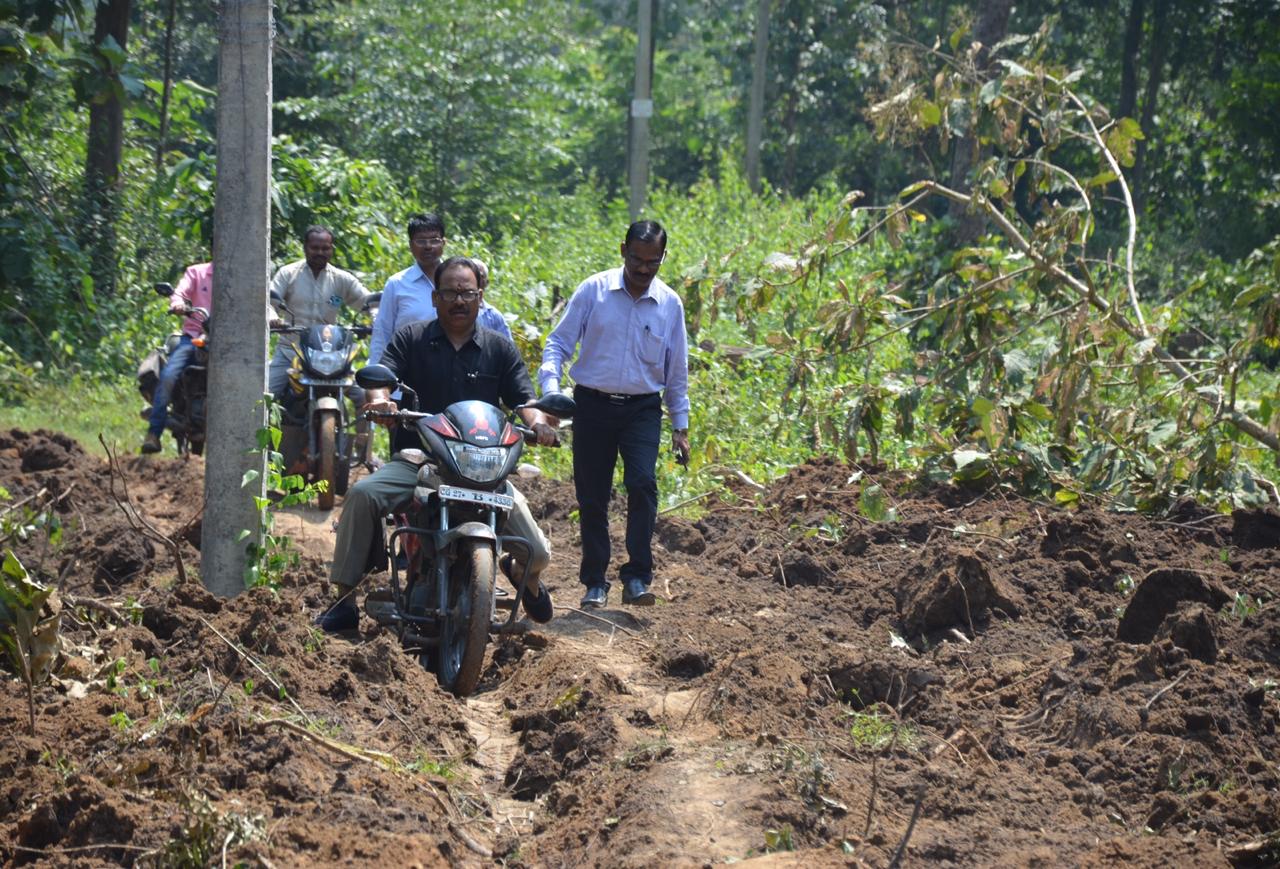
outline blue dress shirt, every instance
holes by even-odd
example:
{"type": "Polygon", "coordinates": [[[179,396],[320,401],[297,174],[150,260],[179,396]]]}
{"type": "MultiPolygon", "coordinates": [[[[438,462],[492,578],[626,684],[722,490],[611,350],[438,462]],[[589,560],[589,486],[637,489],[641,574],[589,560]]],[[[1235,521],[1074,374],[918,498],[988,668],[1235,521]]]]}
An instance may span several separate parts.
{"type": "Polygon", "coordinates": [[[575,383],[604,392],[634,394],[661,392],[675,430],[687,429],[689,418],[687,336],[682,300],[670,287],[656,277],[640,299],[633,299],[623,286],[622,267],[595,274],[580,285],[571,298],[560,321],[546,341],[538,377],[544,394],[558,390],[563,366],[580,346],[578,357],[568,372],[575,383]]]}
{"type": "MultiPolygon", "coordinates": [[[[395,332],[400,328],[414,322],[435,320],[438,316],[431,297],[435,287],[432,281],[416,262],[408,268],[392,276],[386,281],[378,312],[373,324],[369,352],[369,362],[378,362],[395,332]]],[[[476,324],[512,339],[512,334],[502,314],[486,302],[482,302],[476,324]]]]}

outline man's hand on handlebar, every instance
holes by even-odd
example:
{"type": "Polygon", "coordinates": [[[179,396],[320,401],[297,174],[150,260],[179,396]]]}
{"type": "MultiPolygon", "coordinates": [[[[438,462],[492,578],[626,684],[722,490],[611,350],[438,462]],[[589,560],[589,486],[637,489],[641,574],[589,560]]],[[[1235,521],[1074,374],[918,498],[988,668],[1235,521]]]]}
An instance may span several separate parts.
{"type": "Polygon", "coordinates": [[[541,446],[553,446],[558,445],[559,441],[558,435],[554,427],[540,420],[530,427],[536,436],[536,443],[541,446]]]}
{"type": "MultiPolygon", "coordinates": [[[[361,412],[369,412],[393,414],[397,412],[398,408],[397,404],[388,398],[382,397],[368,402],[361,407],[361,412]]],[[[398,423],[396,417],[382,417],[380,418],[374,418],[373,421],[388,428],[393,427],[398,423]]]]}

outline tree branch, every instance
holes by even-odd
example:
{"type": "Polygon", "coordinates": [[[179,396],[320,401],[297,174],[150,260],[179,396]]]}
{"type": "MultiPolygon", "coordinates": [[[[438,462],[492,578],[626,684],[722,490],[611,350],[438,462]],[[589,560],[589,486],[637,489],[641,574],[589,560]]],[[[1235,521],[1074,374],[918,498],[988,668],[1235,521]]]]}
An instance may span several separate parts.
{"type": "MultiPolygon", "coordinates": [[[[973,203],[983,208],[1006,236],[1042,271],[1054,277],[1078,293],[1094,307],[1106,314],[1120,329],[1139,342],[1148,339],[1145,329],[1134,324],[1105,299],[1098,295],[1094,288],[1047,258],[1034,248],[1000,210],[981,194],[967,195],[927,179],[907,189],[911,192],[927,189],[947,199],[968,204],[973,203]]],[[[1280,438],[1249,416],[1233,408],[1218,408],[1213,397],[1199,392],[1191,392],[1197,399],[1214,406],[1224,420],[1229,421],[1241,431],[1276,452],[1280,452],[1280,438]]],[[[1184,383],[1195,378],[1180,362],[1156,342],[1150,351],[1164,368],[1184,383]]]]}

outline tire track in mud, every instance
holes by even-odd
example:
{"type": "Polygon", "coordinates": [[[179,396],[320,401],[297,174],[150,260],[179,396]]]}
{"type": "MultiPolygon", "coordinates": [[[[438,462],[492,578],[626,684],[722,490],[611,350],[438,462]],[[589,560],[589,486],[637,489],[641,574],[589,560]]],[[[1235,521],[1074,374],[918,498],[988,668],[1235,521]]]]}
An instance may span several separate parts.
{"type": "MultiPolygon", "coordinates": [[[[717,729],[694,715],[705,696],[705,690],[671,690],[639,649],[651,649],[651,643],[640,636],[647,624],[624,610],[604,609],[590,615],[573,610],[561,610],[552,622],[538,629],[550,639],[540,661],[532,662],[532,673],[556,667],[563,679],[565,661],[573,662],[575,684],[602,680],[616,684],[622,690],[604,700],[609,723],[617,735],[607,757],[597,759],[606,770],[572,786],[580,796],[567,801],[587,800],[595,780],[606,779],[605,790],[620,790],[603,824],[612,848],[634,866],[672,860],[706,862],[739,859],[760,845],[760,831],[742,824],[749,805],[768,796],[765,785],[729,774],[735,753],[748,753],[749,747],[721,739],[717,729]]],[[[519,705],[534,686],[518,687],[531,673],[522,673],[506,679],[491,692],[468,700],[468,720],[493,746],[479,751],[477,759],[486,770],[486,791],[495,806],[495,815],[514,806],[532,810],[531,825],[552,841],[568,836],[591,837],[590,830],[573,829],[574,820],[559,817],[548,800],[522,801],[510,798],[506,774],[521,748],[504,705],[519,705]]]]}
{"type": "MultiPolygon", "coordinates": [[[[535,671],[560,668],[560,660],[576,661],[582,678],[591,673],[612,677],[629,692],[611,697],[609,714],[619,736],[611,756],[603,759],[637,781],[632,795],[607,828],[611,839],[626,841],[629,860],[691,858],[712,861],[740,858],[760,845],[760,830],[741,823],[751,803],[767,798],[767,788],[750,779],[725,774],[735,754],[749,754],[750,748],[721,740],[715,728],[696,718],[697,707],[706,700],[705,690],[669,689],[638,650],[652,645],[638,636],[647,625],[625,609],[604,609],[596,617],[561,607],[550,624],[534,626],[540,648],[534,654],[548,663],[531,662],[535,671]]],[[[539,685],[526,676],[504,674],[502,679],[459,703],[475,746],[468,783],[490,810],[492,830],[488,843],[499,856],[504,842],[563,835],[556,828],[565,820],[548,808],[547,800],[516,799],[507,781],[510,768],[522,751],[519,734],[512,730],[512,707],[520,705],[539,685]]],[[[334,530],[341,513],[341,502],[330,512],[300,505],[277,512],[275,532],[288,535],[303,554],[329,561],[333,553],[334,530]]],[[[563,601],[572,580],[553,569],[547,577],[563,601]]],[[[498,642],[490,645],[490,662],[498,642]]]]}

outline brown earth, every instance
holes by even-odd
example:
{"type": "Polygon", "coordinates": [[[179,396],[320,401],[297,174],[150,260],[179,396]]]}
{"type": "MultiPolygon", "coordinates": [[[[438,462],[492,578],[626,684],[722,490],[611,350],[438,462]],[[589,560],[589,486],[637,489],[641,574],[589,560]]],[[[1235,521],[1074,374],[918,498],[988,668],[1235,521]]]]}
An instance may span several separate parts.
{"type": "MultiPolygon", "coordinates": [[[[578,613],[572,485],[536,479],[523,483],[558,556],[545,577],[559,605],[556,620],[513,640],[495,641],[481,689],[465,701],[447,695],[368,618],[357,641],[321,635],[309,624],[322,605],[333,515],[295,509],[277,523],[305,552],[280,585],[220,602],[194,582],[178,583],[171,552],[135,531],[111,497],[107,465],[57,433],[0,432],[0,482],[16,500],[56,501],[64,538],[53,548],[38,533],[16,549],[26,567],[61,587],[65,645],[54,683],[36,688],[36,736],[28,736],[26,691],[15,677],[0,682],[0,860],[7,865],[703,865],[751,860],[768,866],[891,865],[899,848],[901,865],[1115,866],[1265,866],[1280,860],[1280,515],[1271,510],[1218,515],[1186,502],[1161,519],[1091,510],[1061,511],[998,494],[915,487],[889,473],[876,480],[893,494],[898,521],[869,523],[853,509],[864,476],[833,460],[804,464],[757,496],[745,487],[704,503],[698,521],[665,517],[658,524],[658,607],[578,613]]],[[[187,568],[199,565],[190,525],[203,481],[200,460],[123,459],[130,495],[142,515],[180,543],[187,568]]]]}

